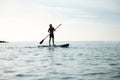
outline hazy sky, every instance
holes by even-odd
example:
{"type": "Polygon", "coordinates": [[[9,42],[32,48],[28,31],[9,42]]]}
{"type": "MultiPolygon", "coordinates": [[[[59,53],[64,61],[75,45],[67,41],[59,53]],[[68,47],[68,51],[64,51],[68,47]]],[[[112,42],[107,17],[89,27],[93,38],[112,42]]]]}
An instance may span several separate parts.
{"type": "Polygon", "coordinates": [[[51,23],[55,27],[60,24],[62,24],[62,26],[57,29],[55,33],[55,40],[60,41],[94,41],[98,40],[101,41],[111,41],[115,40],[116,41],[120,41],[120,0],[0,0],[0,40],[13,41],[41,41],[48,33],[49,24],[51,23]]]}

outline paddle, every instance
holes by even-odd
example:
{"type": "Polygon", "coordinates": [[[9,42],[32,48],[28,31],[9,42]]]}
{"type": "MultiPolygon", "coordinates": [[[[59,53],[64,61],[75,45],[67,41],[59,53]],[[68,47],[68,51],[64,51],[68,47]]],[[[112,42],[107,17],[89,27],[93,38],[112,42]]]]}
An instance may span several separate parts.
{"type": "MultiPolygon", "coordinates": [[[[41,45],[44,41],[49,35],[49,33],[41,42],[40,40],[40,43],[41,45]]],[[[60,26],[63,24],[59,24],[55,29],[55,30],[60,26]]]]}

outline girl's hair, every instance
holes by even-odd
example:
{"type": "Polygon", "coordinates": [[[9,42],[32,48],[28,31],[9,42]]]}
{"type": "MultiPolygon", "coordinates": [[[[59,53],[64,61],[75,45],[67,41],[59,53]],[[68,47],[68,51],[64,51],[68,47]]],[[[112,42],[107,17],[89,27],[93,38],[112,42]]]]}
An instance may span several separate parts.
{"type": "Polygon", "coordinates": [[[52,24],[49,24],[50,27],[52,27],[52,24]]]}

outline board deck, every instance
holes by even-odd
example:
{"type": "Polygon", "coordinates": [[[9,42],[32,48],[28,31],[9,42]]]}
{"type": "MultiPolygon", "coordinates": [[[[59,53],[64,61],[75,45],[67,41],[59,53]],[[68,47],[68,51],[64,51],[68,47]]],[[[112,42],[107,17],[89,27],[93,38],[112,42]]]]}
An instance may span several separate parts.
{"type": "Polygon", "coordinates": [[[40,45],[37,47],[69,47],[69,44],[64,44],[60,45],[57,45],[53,46],[45,45],[40,45]]]}

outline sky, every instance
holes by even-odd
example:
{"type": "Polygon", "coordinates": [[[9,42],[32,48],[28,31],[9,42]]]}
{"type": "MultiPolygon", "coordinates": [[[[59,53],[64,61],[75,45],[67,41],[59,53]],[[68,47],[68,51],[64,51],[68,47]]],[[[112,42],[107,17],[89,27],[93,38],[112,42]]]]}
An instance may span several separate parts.
{"type": "MultiPolygon", "coordinates": [[[[55,41],[120,41],[120,0],[0,0],[0,40],[11,41],[40,41],[49,34],[48,33],[49,24],[53,24],[53,27],[57,27],[59,24],[63,24],[55,31],[55,41]]],[[[46,41],[48,41],[48,37],[46,41]]]]}

